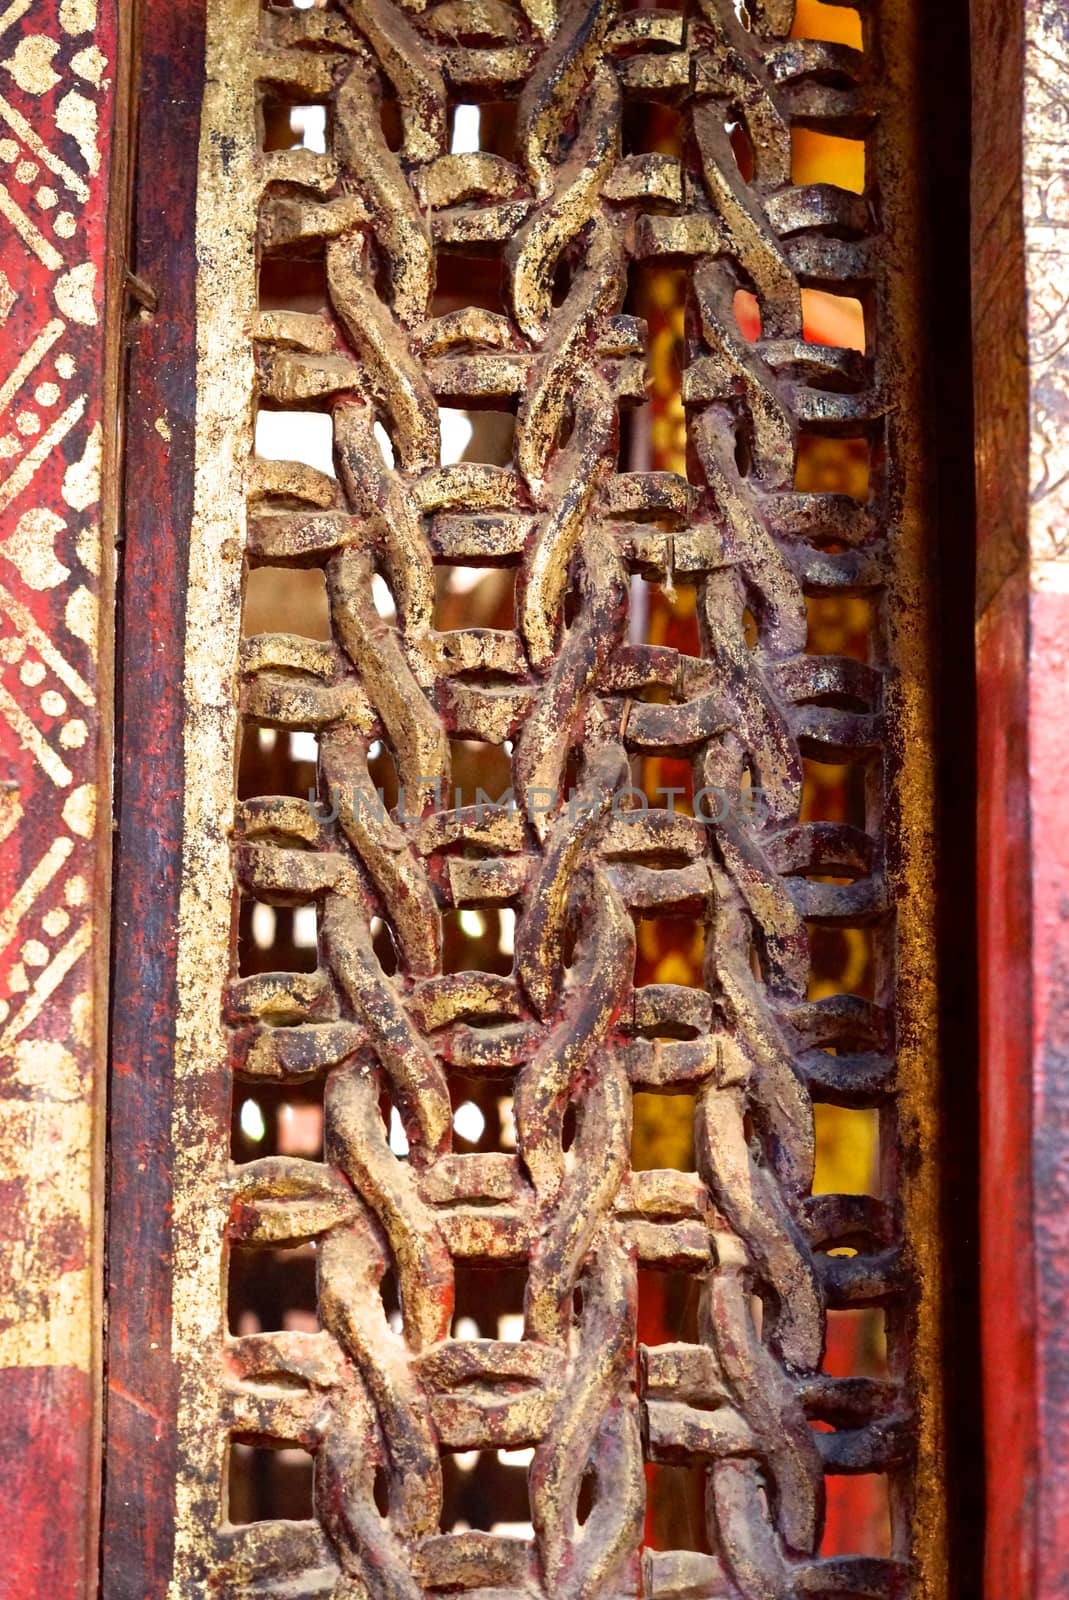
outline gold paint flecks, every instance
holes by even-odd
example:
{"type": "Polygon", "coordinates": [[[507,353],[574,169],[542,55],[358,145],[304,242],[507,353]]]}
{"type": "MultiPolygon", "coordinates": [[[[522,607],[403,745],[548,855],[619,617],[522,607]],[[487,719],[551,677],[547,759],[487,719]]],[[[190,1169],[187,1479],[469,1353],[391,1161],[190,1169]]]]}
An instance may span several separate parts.
{"type": "Polygon", "coordinates": [[[17,787],[13,785],[0,784],[0,845],[4,842],[18,825],[24,814],[17,787]]]}
{"type": "Polygon", "coordinates": [[[99,576],[101,560],[101,542],[99,525],[94,522],[82,528],[76,536],[75,551],[78,561],[92,576],[99,576]]]}
{"type": "Polygon", "coordinates": [[[75,36],[91,31],[96,25],[97,17],[97,0],[61,0],[59,12],[60,25],[67,34],[75,36]]]}
{"type": "Polygon", "coordinates": [[[64,885],[64,899],[66,904],[74,909],[88,904],[88,885],[86,880],[81,874],[73,874],[64,885]]]}
{"type": "Polygon", "coordinates": [[[41,232],[18,204],[5,186],[0,183],[0,212],[27,246],[49,271],[58,272],[63,265],[63,258],[51,243],[41,232]]]}
{"type": "Polygon", "coordinates": [[[101,424],[96,423],[91,431],[84,451],[79,461],[70,465],[65,473],[62,490],[63,499],[74,511],[84,511],[99,500],[101,483],[102,444],[103,440],[101,424]]]}
{"type": "Polygon", "coordinates": [[[65,610],[65,620],[68,630],[92,650],[96,647],[98,624],[98,603],[95,595],[84,586],[79,586],[69,597],[65,610]]]}
{"type": "Polygon", "coordinates": [[[2,65],[23,92],[36,96],[44,95],[61,81],[60,76],[51,65],[52,60],[59,48],[58,42],[44,35],[28,35],[21,40],[13,53],[2,65]]]}
{"type": "Polygon", "coordinates": [[[98,87],[102,85],[103,76],[108,64],[107,57],[94,45],[76,53],[71,60],[71,68],[79,76],[98,87]]]}
{"type": "Polygon", "coordinates": [[[11,1050],[16,1041],[34,1022],[75,965],[92,945],[92,919],[87,917],[58,951],[52,961],[37,978],[31,988],[24,967],[20,964],[12,970],[9,986],[12,992],[27,993],[27,998],[8,1022],[0,1038],[0,1061],[11,1050]]]}
{"type": "Polygon", "coordinates": [[[16,891],[0,916],[0,950],[5,949],[14,936],[20,921],[32,908],[40,896],[70,856],[74,847],[72,841],[65,836],[59,836],[16,891]]]}
{"type": "Polygon", "coordinates": [[[89,1237],[92,1188],[93,1110],[74,1055],[59,1041],[32,1039],[12,1043],[10,1087],[0,1099],[0,1181],[18,1200],[20,1225],[14,1246],[0,1261],[0,1297],[5,1307],[4,1327],[0,1329],[0,1367],[66,1367],[89,1371],[93,1347],[89,1237]],[[60,1237],[85,1240],[82,1251],[66,1246],[66,1256],[80,1263],[71,1269],[57,1261],[51,1242],[60,1237]]]}
{"type": "Polygon", "coordinates": [[[0,412],[7,407],[29,377],[39,366],[65,331],[66,325],[60,318],[54,318],[46,325],[23,353],[0,387],[0,412]]]}
{"type": "Polygon", "coordinates": [[[56,126],[75,139],[90,174],[95,176],[99,170],[100,158],[98,145],[97,110],[95,103],[76,89],[71,89],[59,102],[56,112],[56,126]]]}
{"type": "Polygon", "coordinates": [[[67,788],[72,782],[72,773],[47,742],[36,725],[6,688],[0,685],[0,714],[8,724],[20,742],[57,788],[67,788]]]}
{"type": "Polygon", "coordinates": [[[19,630],[26,642],[57,677],[86,706],[95,705],[95,696],[92,688],[71,665],[35,621],[32,613],[0,584],[0,610],[7,615],[19,630]]]}
{"type": "Polygon", "coordinates": [[[95,263],[87,261],[65,273],[57,281],[53,290],[57,308],[72,320],[84,326],[94,326],[99,322],[95,298],[97,270],[95,263]]]}
{"type": "Polygon", "coordinates": [[[54,544],[55,537],[66,528],[66,522],[48,507],[37,507],[24,513],[10,536],[0,547],[0,555],[16,567],[24,583],[33,590],[41,591],[57,587],[70,576],[70,570],[55,557],[54,544]]]}
{"type": "Polygon", "coordinates": [[[86,784],[73,791],[64,804],[63,811],[63,820],[73,833],[87,840],[93,836],[96,812],[96,787],[92,784],[86,784]]]}

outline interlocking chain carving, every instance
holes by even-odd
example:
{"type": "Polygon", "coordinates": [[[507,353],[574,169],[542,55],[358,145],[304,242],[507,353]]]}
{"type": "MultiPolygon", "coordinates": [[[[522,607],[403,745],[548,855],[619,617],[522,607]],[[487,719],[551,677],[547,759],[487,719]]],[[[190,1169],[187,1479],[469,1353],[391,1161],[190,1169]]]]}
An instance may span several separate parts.
{"type": "Polygon", "coordinates": [[[577,1599],[919,1594],[911,1488],[917,1418],[910,1349],[915,1281],[895,1179],[896,1016],[895,913],[887,889],[887,650],[879,621],[871,662],[806,654],[806,595],[865,594],[880,616],[901,500],[887,422],[897,370],[892,328],[881,325],[885,194],[792,184],[793,127],[880,142],[879,18],[864,8],[867,51],[791,36],[791,0],[702,0],[693,8],[619,11],[607,0],[448,0],[429,6],[346,0],[303,10],[212,0],[201,164],[198,503],[191,557],[187,844],[176,1199],[176,1353],[182,1371],[176,1593],[403,1600],[441,1591],[577,1599]],[[644,323],[625,310],[633,262],[685,265],[690,290],[685,371],[690,477],[631,470],[620,454],[620,413],[645,397],[644,323]],[[280,1156],[227,1165],[217,1016],[235,1082],[325,1083],[323,1161],[280,1156]],[[319,1332],[228,1333],[217,1287],[230,1251],[316,1242],[319,1332]],[[530,1446],[530,1539],[442,1529],[442,1453],[530,1446]],[[245,898],[318,909],[316,970],[233,977],[222,999],[206,930],[229,924],[231,883],[245,898]],[[223,1488],[231,1439],[296,1445],[315,1455],[313,1520],[230,1525],[223,1488]],[[813,1101],[881,1109],[885,1147],[883,1195],[813,1195],[813,1101]],[[243,723],[317,734],[320,805],[289,794],[229,799],[238,718],[228,692],[232,661],[243,723]],[[236,643],[241,564],[323,569],[331,637],[258,634],[236,643]],[[888,1557],[820,1555],[826,1473],[889,1473],[894,1545],[888,1557]],[[630,1170],[632,1091],[695,1095],[697,1173],[630,1170]],[[523,1338],[515,1342],[451,1337],[457,1263],[525,1271],[523,1338]],[[645,1462],[687,1464],[705,1474],[704,1550],[644,1549],[645,1462]],[[514,567],[515,629],[435,629],[435,566],[514,567]],[[704,927],[704,987],[634,986],[636,915],[697,917],[704,927]],[[808,926],[875,928],[876,994],[811,999],[808,926]],[[633,576],[697,589],[700,657],[631,641],[628,594],[633,576]],[[514,972],[443,971],[443,915],[493,905],[517,912],[514,972]],[[335,475],[252,454],[255,400],[331,417],[335,475]],[[822,1372],[827,1310],[873,1305],[887,1310],[891,1376],[877,1379],[822,1372]],[[454,1154],[452,1083],[491,1079],[514,1097],[516,1151],[454,1154]],[[697,1342],[637,1344],[637,1283],[644,1270],[692,1274],[699,1296],[697,1342]],[[865,438],[873,470],[865,501],[795,487],[802,434],[865,438]],[[441,406],[516,410],[511,463],[441,465],[441,406]],[[865,767],[866,826],[801,820],[804,757],[865,767]],[[867,305],[869,355],[803,340],[802,289],[859,297],[867,305]],[[501,260],[503,305],[435,312],[436,271],[446,253],[501,260]],[[257,263],[322,257],[324,309],[255,309],[257,263]],[[640,757],[669,753],[690,760],[704,816],[646,806],[633,782],[640,757]],[[508,745],[514,800],[453,793],[451,741],[508,745]],[[515,105],[510,153],[450,153],[451,114],[465,102],[515,105]],[[265,107],[273,101],[327,105],[328,151],[263,149],[265,107]],[[652,102],[680,111],[683,156],[626,151],[627,107],[652,102]],[[368,768],[373,745],[392,753],[404,798],[385,811],[368,768]],[[739,289],[757,297],[761,334],[745,340],[733,309],[739,289]],[[390,1109],[404,1122],[407,1157],[387,1142],[390,1109]],[[396,622],[375,609],[382,580],[396,603],[396,622]],[[402,1311],[391,1323],[383,1295],[392,1276],[402,1311]]]}

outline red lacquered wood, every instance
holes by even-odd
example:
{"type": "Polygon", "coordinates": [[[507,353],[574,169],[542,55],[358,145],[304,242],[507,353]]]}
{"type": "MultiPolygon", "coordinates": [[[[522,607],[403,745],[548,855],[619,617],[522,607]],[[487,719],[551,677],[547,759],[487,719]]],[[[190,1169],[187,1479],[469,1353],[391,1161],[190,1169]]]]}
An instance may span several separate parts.
{"type": "Polygon", "coordinates": [[[1059,1600],[1069,1585],[1069,716],[1069,357],[1069,259],[1062,194],[1069,150],[1064,108],[1069,72],[1069,13],[1053,0],[974,1],[973,263],[978,485],[979,865],[981,999],[983,1343],[987,1481],[986,1592],[991,1600],[1059,1600]]]}

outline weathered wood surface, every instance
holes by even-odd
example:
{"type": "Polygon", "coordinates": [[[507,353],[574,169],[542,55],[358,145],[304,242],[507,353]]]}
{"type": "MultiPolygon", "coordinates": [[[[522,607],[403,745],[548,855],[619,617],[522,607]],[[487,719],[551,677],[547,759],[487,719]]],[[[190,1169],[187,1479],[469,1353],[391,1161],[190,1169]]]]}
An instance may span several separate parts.
{"type": "Polygon", "coordinates": [[[1069,1557],[1069,724],[1069,56],[1069,11],[1057,0],[1009,4],[974,0],[973,242],[978,514],[979,872],[982,1064],[983,1329],[987,1450],[987,1593],[991,1600],[1052,1600],[1065,1594],[1069,1557]]]}
{"type": "MultiPolygon", "coordinates": [[[[142,139],[149,240],[136,266],[161,292],[132,380],[131,536],[142,552],[126,620],[166,699],[146,816],[122,811],[118,937],[146,940],[158,1013],[144,1012],[145,978],[117,995],[113,1397],[105,1574],[119,1592],[228,1593],[413,1595],[450,1586],[554,1596],[777,1595],[804,1589],[941,1592],[930,897],[905,894],[930,871],[925,546],[911,274],[914,40],[909,7],[884,7],[862,50],[790,38],[791,6],[709,2],[698,17],[587,4],[406,11],[382,0],[289,10],[212,0],[199,171],[195,450],[181,294],[190,199],[167,191],[165,162],[188,133],[191,79],[166,86],[167,114],[142,139]],[[631,264],[666,257],[688,263],[691,317],[686,379],[694,478],[628,472],[618,453],[618,413],[644,397],[645,327],[625,312],[631,264]],[[445,1469],[456,1450],[532,1446],[527,1538],[473,1537],[443,1519],[445,1469]],[[319,1330],[232,1326],[225,1280],[243,1246],[316,1244],[319,1330]],[[324,1083],[325,1158],[231,1159],[229,1099],[265,1081],[324,1083]],[[753,776],[767,803],[757,816],[616,818],[631,761],[655,750],[692,762],[695,784],[736,797],[753,776]],[[886,1156],[879,1195],[813,1195],[813,1100],[882,1115],[886,1156]],[[227,1453],[248,1439],[315,1454],[312,1519],[230,1516],[227,1453]],[[233,793],[237,745],[256,726],[318,736],[321,799],[343,790],[342,812],[313,821],[301,793],[233,793]],[[437,629],[433,567],[487,561],[517,571],[515,627],[494,633],[437,629]],[[862,1471],[894,1478],[889,1548],[823,1557],[824,1476],[862,1471]],[[323,571],[330,640],[241,627],[244,583],[259,566],[323,571]],[[630,1171],[631,1090],[694,1093],[699,1173],[630,1171]],[[686,1464],[707,1484],[705,1550],[643,1550],[644,1461],[686,1464]],[[234,960],[241,901],[289,910],[315,899],[315,972],[247,972],[234,960]],[[635,917],[678,911],[698,922],[707,989],[635,988],[635,917]],[[701,653],[681,656],[627,638],[629,578],[696,585],[701,653]],[[454,1287],[472,1267],[527,1274],[522,1341],[472,1340],[453,1328],[454,1287]],[[888,1376],[860,1386],[822,1369],[827,1312],[877,1304],[889,1314],[888,1376]],[[702,1311],[690,1345],[637,1350],[635,1304],[639,1270],[690,1273],[702,1311]],[[255,407],[314,410],[330,422],[336,475],[252,457],[255,407]],[[453,742],[506,748],[520,814],[452,815],[448,797],[453,742]],[[812,996],[806,925],[873,930],[873,991],[812,996]],[[792,182],[792,121],[869,140],[864,191],[792,182]],[[453,1090],[466,1072],[513,1090],[514,1146],[475,1154],[453,1148],[453,1090]],[[829,592],[867,596],[874,610],[871,660],[806,655],[806,601],[829,592]],[[512,971],[448,969],[445,919],[497,903],[518,914],[512,971]],[[438,407],[516,408],[515,442],[500,463],[442,464],[438,407]],[[865,769],[869,802],[856,825],[801,822],[804,755],[865,769]],[[855,499],[797,483],[797,440],[810,432],[862,441],[873,470],[855,499]],[[865,353],[804,340],[801,292],[810,285],[867,298],[874,340],[865,353]],[[434,275],[462,245],[501,261],[502,302],[438,314],[434,275]],[[449,116],[470,85],[479,99],[519,102],[507,155],[449,151],[449,116]],[[258,255],[325,262],[322,304],[257,305],[258,255]],[[692,134],[682,160],[626,149],[627,105],[678,104],[692,134]],[[388,821],[352,815],[352,794],[381,745],[393,750],[409,799],[388,821]],[[326,151],[273,142],[279,103],[330,105],[326,151]],[[752,342],[736,328],[733,296],[752,283],[762,320],[752,342]],[[177,966],[171,957],[179,802],[184,806],[177,966]],[[383,626],[371,602],[376,575],[396,599],[397,626],[383,626]],[[173,1565],[161,1521],[177,1451],[173,1565]],[[408,1149],[387,1145],[380,1102],[400,1112],[408,1149]],[[724,132],[736,115],[750,123],[753,165],[724,132]],[[166,1303],[167,1202],[173,1203],[173,1297],[166,1303]],[[387,1320],[387,1268],[400,1285],[401,1327],[387,1320]]],[[[134,683],[122,749],[142,752],[157,723],[134,683]]]]}
{"type": "Polygon", "coordinates": [[[133,315],[130,322],[125,514],[117,761],[120,825],[116,840],[114,923],[118,955],[114,975],[110,1116],[106,1482],[103,1525],[104,1592],[110,1600],[146,1600],[163,1595],[173,1547],[175,1387],[171,1354],[171,1068],[176,1010],[175,952],[184,768],[181,727],[186,537],[191,515],[196,323],[195,215],[191,165],[195,160],[203,85],[203,6],[195,1],[149,0],[143,5],[135,192],[135,271],[156,298],[156,309],[133,315]]]}

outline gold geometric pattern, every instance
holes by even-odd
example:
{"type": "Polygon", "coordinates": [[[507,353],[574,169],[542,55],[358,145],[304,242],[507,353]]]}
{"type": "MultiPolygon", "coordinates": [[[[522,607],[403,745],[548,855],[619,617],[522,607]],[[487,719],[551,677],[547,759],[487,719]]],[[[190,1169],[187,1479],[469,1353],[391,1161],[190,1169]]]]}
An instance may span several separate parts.
{"type": "Polygon", "coordinates": [[[113,6],[93,0],[10,0],[0,11],[0,359],[0,1079],[0,1162],[17,1199],[4,1226],[18,1242],[7,1321],[0,1333],[0,1365],[91,1365],[94,1335],[92,1175],[94,1076],[100,1018],[94,1003],[94,904],[110,829],[96,817],[102,731],[98,699],[104,310],[103,303],[108,158],[116,42],[113,6]],[[70,1248],[56,1254],[65,1228],[70,1248]],[[55,1183],[58,1162],[69,1180],[55,1183]]]}

